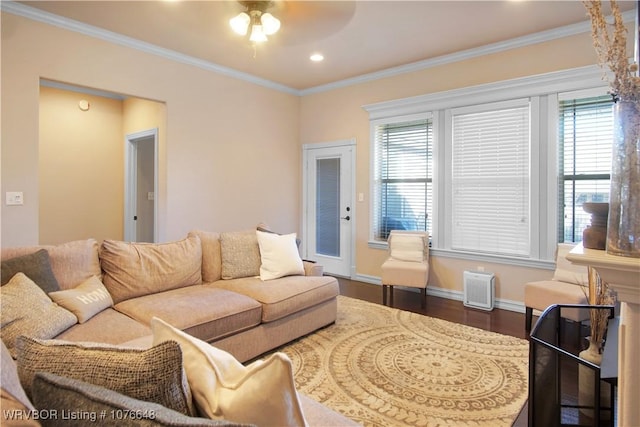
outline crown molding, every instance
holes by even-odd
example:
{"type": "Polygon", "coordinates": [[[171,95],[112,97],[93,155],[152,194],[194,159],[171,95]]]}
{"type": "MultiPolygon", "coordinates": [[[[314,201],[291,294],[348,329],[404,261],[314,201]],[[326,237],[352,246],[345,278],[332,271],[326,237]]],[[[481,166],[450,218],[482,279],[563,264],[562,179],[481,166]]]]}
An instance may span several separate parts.
{"type": "MultiPolygon", "coordinates": [[[[211,62],[180,53],[129,37],[44,11],[10,0],[1,0],[0,11],[9,13],[113,43],[220,74],[293,95],[302,96],[324,92],[417,71],[482,56],[540,43],[591,31],[590,21],[583,22],[504,41],[412,63],[322,85],[300,90],[211,62]]],[[[624,22],[635,21],[635,10],[623,13],[624,22]]]]}
{"type": "MultiPolygon", "coordinates": [[[[571,36],[591,32],[591,25],[590,20],[578,23],[520,37],[454,53],[378,71],[343,80],[305,89],[299,91],[302,96],[318,93],[399,75],[423,70],[434,67],[466,60],[482,56],[501,52],[571,36]]],[[[625,23],[635,21],[635,11],[628,11],[622,14],[625,23]]]]}

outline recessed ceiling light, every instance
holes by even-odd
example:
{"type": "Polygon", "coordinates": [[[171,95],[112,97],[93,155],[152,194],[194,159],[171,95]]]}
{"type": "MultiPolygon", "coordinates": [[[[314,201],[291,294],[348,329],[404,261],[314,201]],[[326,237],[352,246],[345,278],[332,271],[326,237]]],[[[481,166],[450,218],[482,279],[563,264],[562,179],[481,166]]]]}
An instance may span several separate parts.
{"type": "Polygon", "coordinates": [[[322,54],[318,53],[315,53],[310,56],[310,60],[314,62],[318,62],[323,61],[324,57],[322,54]]]}

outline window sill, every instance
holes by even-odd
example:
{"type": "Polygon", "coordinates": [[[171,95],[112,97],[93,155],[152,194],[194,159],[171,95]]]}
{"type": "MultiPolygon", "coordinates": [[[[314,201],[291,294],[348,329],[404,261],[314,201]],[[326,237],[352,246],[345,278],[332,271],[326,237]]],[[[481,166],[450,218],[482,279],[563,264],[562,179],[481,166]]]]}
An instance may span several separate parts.
{"type": "MultiPolygon", "coordinates": [[[[513,257],[501,255],[467,252],[458,251],[447,249],[430,248],[429,256],[438,258],[439,257],[474,261],[501,264],[524,267],[551,270],[555,270],[555,261],[551,260],[544,260],[527,258],[513,257]]],[[[388,250],[388,246],[386,242],[368,241],[369,248],[375,249],[388,250]]]]}

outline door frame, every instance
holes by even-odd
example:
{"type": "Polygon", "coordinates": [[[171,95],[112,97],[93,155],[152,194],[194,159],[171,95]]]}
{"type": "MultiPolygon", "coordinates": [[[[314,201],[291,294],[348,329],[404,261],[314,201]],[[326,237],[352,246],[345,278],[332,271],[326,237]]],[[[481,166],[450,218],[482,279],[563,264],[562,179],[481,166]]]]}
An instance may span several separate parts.
{"type": "Polygon", "coordinates": [[[356,276],[355,255],[357,212],[355,201],[356,183],[356,138],[349,138],[351,139],[338,140],[320,143],[311,143],[303,144],[302,157],[302,185],[303,189],[302,206],[302,234],[303,248],[302,252],[303,258],[307,258],[309,253],[308,240],[309,217],[308,210],[309,195],[307,189],[309,182],[308,169],[307,164],[311,150],[324,149],[328,149],[338,147],[347,147],[351,148],[351,157],[349,166],[350,170],[350,176],[347,183],[350,187],[350,195],[349,206],[351,207],[350,236],[349,234],[350,242],[348,246],[349,279],[356,276]]]}
{"type": "Polygon", "coordinates": [[[136,223],[134,219],[137,208],[137,158],[138,144],[141,140],[146,139],[153,138],[154,158],[154,201],[153,205],[154,217],[154,231],[153,229],[154,242],[158,242],[158,175],[158,128],[153,128],[125,135],[125,150],[124,205],[124,240],[131,242],[136,240],[136,223]]]}

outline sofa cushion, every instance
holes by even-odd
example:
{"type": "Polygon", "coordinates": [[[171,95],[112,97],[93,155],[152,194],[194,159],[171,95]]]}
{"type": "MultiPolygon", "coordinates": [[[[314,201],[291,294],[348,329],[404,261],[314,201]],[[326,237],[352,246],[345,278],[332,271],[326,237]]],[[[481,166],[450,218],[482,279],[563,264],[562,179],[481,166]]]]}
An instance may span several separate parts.
{"type": "Polygon", "coordinates": [[[212,282],[221,279],[222,262],[221,257],[221,251],[220,234],[216,232],[211,232],[196,230],[189,232],[188,236],[197,236],[200,238],[202,250],[202,278],[203,282],[212,282]]]}
{"type": "Polygon", "coordinates": [[[153,317],[158,317],[184,331],[205,341],[212,341],[251,328],[261,323],[262,307],[260,303],[244,295],[220,289],[204,286],[191,286],[131,299],[117,304],[115,308],[119,311],[149,326],[153,317]]]}
{"type": "Polygon", "coordinates": [[[17,362],[20,381],[27,395],[31,397],[31,388],[36,372],[47,372],[84,381],[108,388],[134,398],[157,403],[184,414],[193,415],[191,396],[182,366],[182,354],[179,346],[174,342],[166,342],[145,350],[123,348],[94,343],[79,344],[55,340],[38,340],[22,336],[18,340],[17,362]]]}
{"type": "Polygon", "coordinates": [[[100,262],[98,256],[98,242],[94,239],[87,239],[68,242],[58,245],[29,246],[14,248],[3,248],[1,256],[3,260],[22,255],[30,254],[42,249],[46,249],[49,254],[51,267],[61,289],[69,289],[73,288],[87,279],[94,275],[100,277],[101,273],[100,262]]]}
{"type": "Polygon", "coordinates": [[[1,271],[0,275],[1,281],[1,285],[5,285],[13,276],[19,272],[23,273],[46,292],[56,291],[60,289],[58,282],[54,275],[51,267],[49,254],[45,249],[41,249],[33,253],[16,257],[7,260],[3,260],[1,264],[1,271]]]}
{"type": "Polygon", "coordinates": [[[246,231],[226,232],[220,234],[221,254],[222,263],[221,272],[222,279],[229,279],[258,276],[260,272],[261,261],[259,248],[255,229],[246,231]]]}
{"type": "Polygon", "coordinates": [[[151,331],[149,327],[112,308],[107,308],[97,314],[88,321],[82,324],[78,323],[55,337],[57,339],[76,342],[83,341],[92,341],[110,344],[119,344],[151,334],[151,331]]]}
{"type": "Polygon", "coordinates": [[[104,272],[103,282],[116,303],[132,298],[168,290],[198,284],[202,281],[201,273],[202,255],[200,240],[197,236],[191,236],[182,240],[166,243],[137,243],[108,240],[103,241],[100,252],[101,265],[104,272]]]}
{"type": "Polygon", "coordinates": [[[52,338],[78,322],[74,314],[54,303],[45,292],[23,273],[18,273],[4,286],[0,287],[0,314],[2,339],[11,353],[15,354],[16,339],[21,335],[27,335],[39,338],[52,338]]]}
{"type": "Polygon", "coordinates": [[[166,341],[178,342],[183,352],[185,369],[193,394],[195,402],[200,412],[212,418],[225,418],[247,423],[252,423],[262,426],[306,426],[293,378],[292,364],[287,355],[279,352],[271,355],[264,360],[258,360],[245,367],[230,354],[193,337],[156,318],[151,321],[155,344],[166,341]]]}
{"type": "Polygon", "coordinates": [[[260,277],[263,281],[275,279],[290,275],[304,275],[305,271],[302,260],[299,255],[295,233],[283,235],[258,230],[256,232],[261,258],[260,277]]]}
{"type": "Polygon", "coordinates": [[[100,280],[95,276],[93,276],[74,288],[62,291],[50,292],[49,297],[55,302],[64,308],[72,312],[78,319],[78,323],[84,323],[101,311],[113,305],[113,301],[110,295],[100,280]]]}
{"type": "MultiPolygon", "coordinates": [[[[584,305],[588,304],[588,289],[579,285],[552,280],[543,280],[527,283],[524,289],[524,299],[528,307],[543,311],[549,306],[549,301],[553,301],[559,304],[571,304],[584,305]]],[[[563,317],[579,322],[589,319],[589,309],[567,308],[562,308],[562,317],[563,317]]]]}
{"type": "Polygon", "coordinates": [[[39,373],[35,376],[32,388],[33,399],[37,406],[61,414],[69,414],[65,420],[61,416],[47,421],[47,426],[58,426],[65,427],[74,426],[83,427],[90,424],[105,425],[128,425],[142,427],[169,426],[173,427],[188,426],[236,426],[240,424],[224,421],[190,417],[155,403],[135,399],[106,388],[75,379],[60,376],[48,373],[39,373]]]}
{"type": "Polygon", "coordinates": [[[313,306],[319,303],[336,297],[339,293],[339,286],[337,280],[330,276],[287,276],[275,280],[263,281],[259,278],[255,277],[219,281],[204,285],[230,290],[248,296],[262,304],[262,322],[270,322],[313,306]]]}

